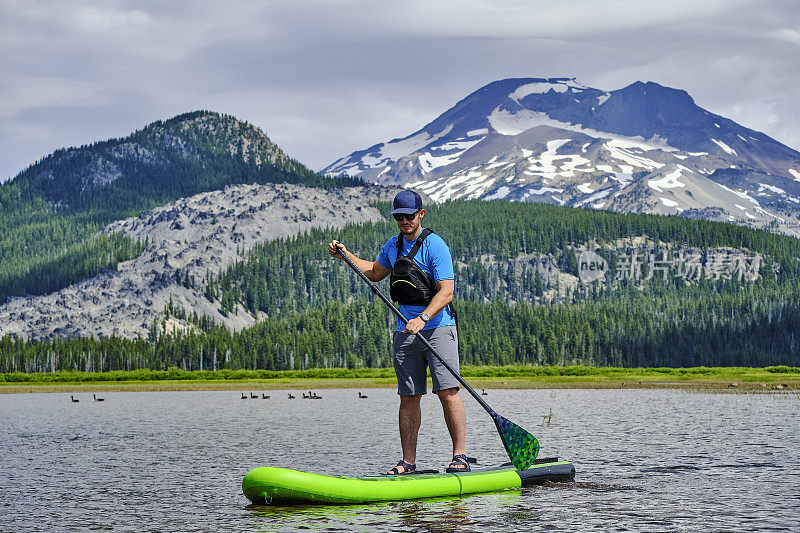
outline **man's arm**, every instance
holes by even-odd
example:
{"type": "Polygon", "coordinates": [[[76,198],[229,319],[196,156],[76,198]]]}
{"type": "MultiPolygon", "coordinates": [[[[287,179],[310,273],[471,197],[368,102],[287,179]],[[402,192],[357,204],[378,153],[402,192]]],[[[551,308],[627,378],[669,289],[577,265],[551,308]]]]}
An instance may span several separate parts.
{"type": "MultiPolygon", "coordinates": [[[[452,300],[454,292],[454,279],[447,279],[436,282],[435,286],[437,290],[432,300],[423,312],[428,314],[431,318],[443,310],[452,300]]],[[[417,334],[425,326],[425,322],[421,318],[417,317],[407,321],[405,333],[417,334]]]]}
{"type": "Polygon", "coordinates": [[[391,270],[384,267],[377,261],[373,263],[359,258],[347,251],[344,245],[335,240],[330,243],[328,248],[329,254],[338,259],[343,259],[341,254],[347,254],[348,257],[359,270],[364,273],[367,278],[373,282],[378,282],[384,279],[390,274],[391,270]]]}

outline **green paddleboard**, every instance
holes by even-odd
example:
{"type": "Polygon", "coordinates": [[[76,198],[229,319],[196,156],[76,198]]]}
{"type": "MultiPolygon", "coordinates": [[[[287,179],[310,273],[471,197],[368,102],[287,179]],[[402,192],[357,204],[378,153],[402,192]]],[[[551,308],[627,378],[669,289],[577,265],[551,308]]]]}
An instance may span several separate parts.
{"type": "Polygon", "coordinates": [[[543,483],[547,481],[569,481],[573,479],[575,470],[571,462],[554,459],[542,459],[525,471],[518,471],[512,465],[460,473],[362,476],[329,476],[276,467],[264,467],[256,468],[247,473],[242,482],[243,492],[250,501],[257,504],[280,503],[353,504],[358,503],[407,500],[433,497],[454,496],[518,488],[524,485],[543,483]]]}

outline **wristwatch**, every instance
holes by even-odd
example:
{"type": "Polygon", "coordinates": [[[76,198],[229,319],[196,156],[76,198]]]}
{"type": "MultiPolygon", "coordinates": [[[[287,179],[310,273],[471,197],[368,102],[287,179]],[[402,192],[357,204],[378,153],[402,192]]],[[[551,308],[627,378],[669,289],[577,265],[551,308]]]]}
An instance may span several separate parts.
{"type": "Polygon", "coordinates": [[[427,323],[430,319],[429,315],[426,313],[421,313],[419,316],[423,321],[427,323]]]}

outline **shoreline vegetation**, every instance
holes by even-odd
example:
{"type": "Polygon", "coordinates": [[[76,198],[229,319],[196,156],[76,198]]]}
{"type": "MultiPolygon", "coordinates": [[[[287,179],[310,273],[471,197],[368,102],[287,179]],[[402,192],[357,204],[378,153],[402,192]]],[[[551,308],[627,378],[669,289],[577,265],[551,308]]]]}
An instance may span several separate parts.
{"type": "MultiPolygon", "coordinates": [[[[277,371],[249,370],[185,371],[177,368],[165,370],[146,370],[95,372],[68,371],[31,373],[0,373],[0,393],[111,391],[247,390],[291,390],[345,388],[391,388],[396,386],[393,368],[373,368],[351,369],[337,368],[277,371]]],[[[461,374],[475,389],[568,388],[676,388],[742,391],[749,392],[783,390],[800,390],[800,367],[774,366],[761,368],[739,367],[637,368],[577,366],[475,366],[463,365],[461,374]]]]}

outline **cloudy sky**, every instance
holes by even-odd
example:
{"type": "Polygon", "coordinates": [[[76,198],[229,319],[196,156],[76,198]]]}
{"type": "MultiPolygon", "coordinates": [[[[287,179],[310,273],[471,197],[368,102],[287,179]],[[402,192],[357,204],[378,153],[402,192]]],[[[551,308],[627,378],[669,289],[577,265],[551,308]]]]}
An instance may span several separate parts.
{"type": "Polygon", "coordinates": [[[471,92],[494,80],[512,77],[572,77],[599,89],[616,90],[640,79],[687,90],[702,107],[767,134],[796,149],[800,149],[800,2],[789,0],[603,0],[390,0],[179,1],[61,0],[42,1],[0,0],[0,180],[7,179],[57,148],[123,136],[155,120],[202,108],[227,113],[259,126],[290,155],[317,170],[351,151],[413,132],[471,92]]]}

